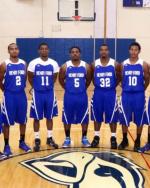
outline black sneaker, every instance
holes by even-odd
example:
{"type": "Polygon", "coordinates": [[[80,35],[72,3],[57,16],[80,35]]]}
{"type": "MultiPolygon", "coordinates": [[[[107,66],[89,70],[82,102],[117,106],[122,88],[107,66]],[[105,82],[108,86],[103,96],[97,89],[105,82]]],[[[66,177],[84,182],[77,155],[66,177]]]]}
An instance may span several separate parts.
{"type": "Polygon", "coordinates": [[[38,152],[40,149],[41,140],[38,138],[35,139],[35,144],[34,148],[33,148],[35,152],[38,152]]]}
{"type": "Polygon", "coordinates": [[[91,144],[92,149],[93,148],[98,147],[100,138],[99,136],[94,136],[94,138],[91,144]]]}
{"type": "Polygon", "coordinates": [[[47,139],[47,145],[48,145],[55,148],[56,149],[58,149],[58,144],[56,144],[52,137],[48,138],[47,139]]]}
{"type": "Polygon", "coordinates": [[[137,152],[140,150],[140,140],[137,140],[136,138],[134,145],[134,151],[137,152]]]}
{"type": "Polygon", "coordinates": [[[128,139],[123,139],[119,146],[118,147],[119,150],[122,150],[126,148],[126,146],[127,148],[129,144],[128,143],[128,139]]]}
{"type": "Polygon", "coordinates": [[[117,144],[116,137],[112,136],[110,142],[111,140],[111,149],[117,149],[117,144]]]}

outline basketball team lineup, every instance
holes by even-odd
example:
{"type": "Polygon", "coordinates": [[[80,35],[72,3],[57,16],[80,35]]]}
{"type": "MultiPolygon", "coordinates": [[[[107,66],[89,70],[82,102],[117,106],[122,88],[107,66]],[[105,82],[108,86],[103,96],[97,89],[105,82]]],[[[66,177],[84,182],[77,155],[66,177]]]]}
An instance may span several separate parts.
{"type": "Polygon", "coordinates": [[[41,0],[1,0],[0,13],[1,17],[0,22],[0,188],[120,188],[150,188],[150,55],[149,50],[150,32],[150,0],[41,0]]]}
{"type": "MultiPolygon", "coordinates": [[[[78,141],[77,148],[84,148],[79,152],[78,150],[75,157],[83,156],[82,151],[86,153],[87,149],[94,148],[88,152],[94,152],[97,156],[95,150],[104,146],[100,143],[100,139],[104,132],[100,132],[102,123],[109,124],[110,130],[109,146],[112,150],[128,151],[128,146],[132,152],[139,153],[149,153],[150,147],[150,128],[149,124],[150,108],[150,101],[146,102],[145,91],[149,84],[149,67],[146,62],[139,58],[141,47],[138,42],[134,42],[129,45],[129,58],[120,64],[110,57],[109,45],[103,43],[99,48],[99,58],[89,65],[81,59],[81,50],[79,46],[72,46],[69,50],[70,59],[60,67],[53,59],[49,58],[50,49],[47,43],[43,42],[37,48],[40,57],[33,60],[27,65],[25,61],[19,58],[19,46],[14,43],[8,44],[8,52],[10,57],[0,65],[0,86],[3,93],[3,99],[1,105],[1,132],[3,135],[4,148],[0,155],[0,160],[3,161],[11,160],[19,154],[13,153],[10,141],[10,132],[13,128],[10,131],[10,126],[18,122],[20,131],[19,140],[19,149],[26,153],[40,153],[41,149],[40,127],[40,121],[46,118],[47,139],[46,144],[52,152],[56,150],[73,148],[71,136],[71,128],[72,124],[81,125],[80,129],[82,130],[81,142],[78,141]],[[64,141],[61,145],[56,142],[58,138],[53,136],[53,129],[56,125],[53,122],[53,118],[58,116],[58,108],[54,86],[57,79],[64,90],[62,113],[62,122],[64,126],[64,131],[65,137],[64,141]],[[33,148],[27,144],[28,140],[26,136],[26,126],[28,118],[33,119],[34,141],[33,148]],[[27,98],[25,90],[27,78],[30,85],[30,93],[32,96],[30,107],[29,117],[27,115],[27,98]],[[128,129],[132,121],[136,126],[136,135],[135,139],[132,138],[134,142],[133,149],[129,145],[128,137],[133,137],[128,129]],[[147,127],[147,139],[145,145],[141,145],[142,133],[143,127],[147,127]],[[92,141],[90,142],[87,136],[89,120],[91,121],[94,131],[93,135],[90,134],[92,141]],[[117,141],[117,126],[122,127],[122,140],[118,145],[117,141]],[[91,85],[90,84],[94,86],[93,93],[89,104],[87,88],[91,85]],[[116,90],[116,86],[122,88],[121,96],[118,98],[116,90]]],[[[29,168],[28,166],[28,160],[21,164],[29,168]]],[[[150,168],[149,163],[143,155],[146,165],[150,168]]],[[[74,155],[74,151],[70,150],[69,155],[74,155]]],[[[42,173],[46,174],[44,168],[42,173]]],[[[131,180],[129,187],[133,184],[131,180]]],[[[117,157],[117,153],[112,154],[117,157]]],[[[84,186],[85,181],[80,187],[84,186]]],[[[69,151],[67,150],[61,155],[69,151]]],[[[105,155],[105,151],[102,155],[105,155]]]]}

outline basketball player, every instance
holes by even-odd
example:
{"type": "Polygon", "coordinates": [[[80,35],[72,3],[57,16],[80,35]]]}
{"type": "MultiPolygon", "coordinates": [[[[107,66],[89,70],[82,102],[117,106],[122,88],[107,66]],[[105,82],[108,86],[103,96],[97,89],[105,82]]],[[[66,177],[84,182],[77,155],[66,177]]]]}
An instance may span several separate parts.
{"type": "Polygon", "coordinates": [[[11,149],[9,143],[9,133],[10,125],[14,125],[16,123],[15,122],[20,124],[20,135],[19,148],[27,152],[31,151],[30,147],[26,145],[25,140],[26,120],[27,122],[26,114],[27,116],[27,100],[26,95],[24,90],[26,85],[26,63],[22,60],[18,58],[19,53],[19,49],[17,45],[14,43],[12,43],[8,45],[8,52],[10,56],[11,57],[1,64],[0,69],[0,87],[3,92],[4,92],[3,99],[2,108],[1,106],[2,114],[2,122],[4,125],[3,129],[5,146],[4,147],[4,153],[7,157],[12,155],[11,149]]]}
{"type": "Polygon", "coordinates": [[[71,146],[71,141],[70,134],[71,124],[81,124],[82,126],[82,143],[84,147],[88,147],[91,145],[90,144],[86,136],[87,136],[87,132],[89,119],[88,110],[88,99],[87,95],[86,90],[90,84],[91,80],[91,69],[89,65],[85,62],[80,59],[81,51],[79,47],[75,46],[74,46],[70,48],[70,58],[72,59],[63,64],[60,70],[59,77],[59,81],[62,87],[63,87],[65,91],[63,105],[63,115],[62,120],[64,124],[64,126],[66,138],[63,144],[63,147],[66,148],[71,146]]]}
{"type": "Polygon", "coordinates": [[[46,118],[47,133],[47,145],[51,146],[55,148],[58,148],[58,146],[55,142],[52,136],[53,122],[53,117],[57,115],[58,113],[56,100],[54,90],[54,84],[56,80],[59,69],[57,62],[52,59],[49,58],[49,47],[47,43],[41,43],[39,46],[38,50],[40,57],[33,60],[29,63],[28,70],[28,78],[32,88],[33,88],[33,94],[32,96],[33,100],[31,105],[30,116],[30,117],[34,119],[33,127],[34,125],[35,142],[34,151],[39,151],[40,147],[40,143],[41,143],[39,131],[40,125],[40,121],[44,118],[46,118]]]}
{"type": "Polygon", "coordinates": [[[115,61],[115,60],[109,57],[109,49],[107,44],[102,44],[99,51],[100,57],[100,58],[95,61],[92,66],[93,67],[94,79],[94,85],[95,87],[93,96],[91,102],[91,120],[94,121],[94,125],[95,135],[93,140],[91,144],[91,147],[97,147],[99,143],[100,137],[100,133],[101,123],[104,121],[110,124],[111,134],[111,149],[117,149],[116,132],[117,123],[118,119],[117,103],[116,88],[120,80],[119,79],[119,72],[118,65],[115,61]],[[103,115],[105,115],[105,119],[104,120],[103,115]]]}
{"type": "Polygon", "coordinates": [[[140,147],[140,141],[143,125],[145,122],[144,118],[145,104],[145,90],[147,87],[149,83],[149,69],[148,64],[141,59],[139,59],[139,54],[141,50],[141,47],[139,43],[135,42],[134,42],[130,44],[129,49],[129,59],[125,60],[122,64],[121,66],[122,78],[122,94],[120,104],[120,122],[122,125],[123,139],[118,148],[119,149],[124,149],[128,146],[128,142],[127,133],[130,122],[132,121],[137,125],[137,129],[136,138],[134,145],[134,151],[138,151],[140,147]]]}

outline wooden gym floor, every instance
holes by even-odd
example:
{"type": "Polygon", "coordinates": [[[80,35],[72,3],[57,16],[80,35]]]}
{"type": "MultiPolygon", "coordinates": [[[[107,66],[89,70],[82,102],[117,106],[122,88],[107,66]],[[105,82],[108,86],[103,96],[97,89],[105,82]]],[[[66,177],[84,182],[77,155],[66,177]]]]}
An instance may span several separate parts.
{"type": "MultiPolygon", "coordinates": [[[[41,137],[41,151],[36,153],[32,152],[25,155],[18,147],[19,133],[19,127],[17,126],[11,127],[10,134],[10,143],[14,156],[11,158],[0,162],[0,188],[55,188],[62,187],[79,188],[94,188],[103,187],[110,186],[116,188],[117,186],[110,185],[111,181],[112,180],[108,181],[104,179],[105,185],[103,183],[98,186],[93,182],[98,180],[90,179],[91,183],[86,183],[86,187],[83,183],[78,185],[74,184],[61,183],[57,180],[52,181],[41,177],[38,172],[25,167],[26,166],[20,163],[25,160],[34,159],[54,154],[61,153],[68,151],[71,153],[77,151],[78,154],[72,156],[76,158],[80,152],[86,151],[87,153],[96,152],[98,153],[105,152],[111,153],[114,152],[119,154],[133,162],[133,164],[141,167],[142,168],[138,171],[142,174],[144,185],[138,187],[150,188],[150,152],[143,154],[133,152],[133,146],[136,132],[135,131],[135,126],[136,125],[132,124],[129,129],[130,134],[128,135],[129,141],[129,147],[124,151],[114,150],[110,150],[110,130],[108,125],[102,125],[101,134],[100,147],[95,149],[87,149],[81,148],[81,129],[80,125],[72,126],[71,135],[73,148],[65,150],[61,148],[65,136],[64,134],[63,125],[61,121],[62,102],[63,96],[63,92],[59,85],[60,84],[56,84],[56,94],[58,102],[59,112],[59,116],[54,119],[54,137],[60,148],[57,150],[52,149],[46,146],[46,135],[47,133],[45,124],[45,120],[41,121],[40,135],[41,137]]],[[[34,135],[33,130],[32,119],[28,118],[26,137],[26,142],[33,148],[34,135]]],[[[142,141],[141,145],[145,144],[147,140],[147,127],[145,124],[143,131],[142,137],[142,141]]],[[[92,141],[93,135],[93,125],[91,120],[89,124],[88,137],[90,141],[92,141]]],[[[121,131],[121,127],[122,126],[118,125],[117,132],[117,140],[119,144],[122,138],[121,131]]],[[[2,152],[4,144],[3,139],[3,135],[0,135],[0,150],[2,152]]],[[[89,100],[90,100],[92,93],[93,86],[90,86],[89,90],[88,88],[89,100]]],[[[27,88],[27,92],[29,103],[28,109],[30,107],[31,97],[28,93],[29,89],[29,85],[27,88]]],[[[133,188],[132,183],[128,182],[129,184],[125,187],[133,188]]],[[[147,95],[149,95],[150,88],[147,89],[147,95]]],[[[73,160],[73,157],[68,157],[68,160],[73,160]]],[[[82,164],[79,164],[79,170],[80,172],[82,164]]],[[[118,96],[120,92],[120,89],[118,89],[118,96]]],[[[78,161],[75,159],[79,163],[81,160],[78,161]]],[[[87,173],[85,176],[89,175],[87,173]]]]}

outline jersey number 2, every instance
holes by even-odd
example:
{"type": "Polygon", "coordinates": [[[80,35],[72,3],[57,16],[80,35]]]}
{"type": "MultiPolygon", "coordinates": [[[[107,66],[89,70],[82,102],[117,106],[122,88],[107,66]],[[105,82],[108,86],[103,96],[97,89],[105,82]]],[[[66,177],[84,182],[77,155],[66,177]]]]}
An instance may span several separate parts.
{"type": "Polygon", "coordinates": [[[16,76],[16,86],[20,86],[21,84],[21,77],[20,76],[16,76]]]}

